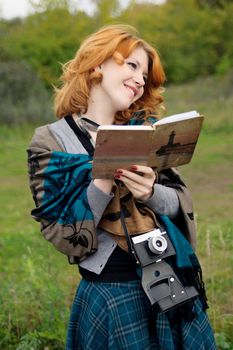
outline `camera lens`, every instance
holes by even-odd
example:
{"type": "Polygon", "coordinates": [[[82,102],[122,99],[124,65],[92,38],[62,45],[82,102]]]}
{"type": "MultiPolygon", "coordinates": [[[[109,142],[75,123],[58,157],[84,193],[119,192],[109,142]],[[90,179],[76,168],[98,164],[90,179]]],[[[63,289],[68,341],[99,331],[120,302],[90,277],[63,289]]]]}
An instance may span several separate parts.
{"type": "Polygon", "coordinates": [[[148,241],[149,250],[155,254],[162,254],[167,248],[167,241],[161,234],[161,236],[154,237],[156,236],[151,237],[148,241]]]}

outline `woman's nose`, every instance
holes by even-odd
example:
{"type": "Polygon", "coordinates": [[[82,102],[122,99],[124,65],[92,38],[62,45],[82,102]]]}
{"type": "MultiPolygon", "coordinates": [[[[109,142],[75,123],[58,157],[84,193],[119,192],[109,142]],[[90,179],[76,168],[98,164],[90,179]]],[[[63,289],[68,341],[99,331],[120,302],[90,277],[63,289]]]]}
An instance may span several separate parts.
{"type": "Polygon", "coordinates": [[[137,85],[143,86],[145,85],[145,81],[144,76],[142,72],[137,72],[135,75],[134,80],[137,85]]]}

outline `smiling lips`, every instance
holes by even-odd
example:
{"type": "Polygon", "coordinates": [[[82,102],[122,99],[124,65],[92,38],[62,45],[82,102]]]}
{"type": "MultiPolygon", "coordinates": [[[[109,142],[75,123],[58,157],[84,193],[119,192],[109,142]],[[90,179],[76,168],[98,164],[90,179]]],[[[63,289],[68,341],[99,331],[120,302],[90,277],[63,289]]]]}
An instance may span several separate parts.
{"type": "Polygon", "coordinates": [[[130,89],[133,93],[134,97],[135,96],[137,95],[139,90],[135,87],[130,85],[124,84],[124,86],[128,89],[130,89]]]}

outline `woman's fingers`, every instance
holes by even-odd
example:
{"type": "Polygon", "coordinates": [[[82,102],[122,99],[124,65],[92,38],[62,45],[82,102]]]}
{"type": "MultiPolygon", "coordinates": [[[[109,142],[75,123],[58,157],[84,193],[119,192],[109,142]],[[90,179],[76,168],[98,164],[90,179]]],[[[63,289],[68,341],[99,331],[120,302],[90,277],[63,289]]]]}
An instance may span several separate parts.
{"type": "Polygon", "coordinates": [[[136,199],[145,200],[147,200],[153,193],[153,187],[156,176],[152,168],[145,166],[143,166],[133,165],[130,170],[121,169],[117,169],[117,170],[114,176],[116,179],[121,180],[130,191],[136,199]]]}
{"type": "Polygon", "coordinates": [[[146,175],[153,175],[151,174],[155,175],[153,169],[151,167],[140,165],[132,165],[130,169],[133,172],[138,172],[142,173],[146,175]]]}
{"type": "Polygon", "coordinates": [[[156,176],[152,168],[146,166],[138,165],[134,165],[132,166],[131,166],[130,170],[121,169],[117,169],[115,175],[116,178],[122,177],[123,176],[128,178],[136,182],[137,182],[141,183],[142,179],[142,176],[144,179],[148,179],[154,182],[156,178],[156,176]]]}

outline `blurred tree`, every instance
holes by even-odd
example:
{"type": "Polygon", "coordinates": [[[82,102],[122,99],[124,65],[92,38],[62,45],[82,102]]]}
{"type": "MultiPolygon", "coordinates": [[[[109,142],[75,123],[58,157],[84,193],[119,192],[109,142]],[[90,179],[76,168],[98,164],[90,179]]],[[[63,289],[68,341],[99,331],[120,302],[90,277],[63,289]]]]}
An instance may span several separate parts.
{"type": "Polygon", "coordinates": [[[13,53],[17,57],[26,61],[38,72],[39,76],[45,83],[48,88],[55,83],[61,72],[61,64],[70,59],[78,48],[82,40],[93,28],[93,23],[85,13],[81,12],[71,15],[67,8],[58,8],[51,10],[46,10],[45,12],[37,13],[27,17],[23,23],[16,25],[9,29],[8,33],[4,40],[4,44],[7,48],[8,52],[13,53]]]}
{"type": "Polygon", "coordinates": [[[28,0],[28,1],[31,6],[35,11],[44,12],[48,10],[53,10],[59,8],[65,9],[69,9],[71,5],[70,0],[39,0],[41,1],[28,0]]]}
{"type": "Polygon", "coordinates": [[[225,6],[224,11],[221,11],[222,21],[221,32],[219,36],[218,54],[220,59],[216,67],[216,73],[220,74],[224,74],[229,71],[233,66],[233,44],[232,40],[233,24],[233,1],[228,2],[230,3],[225,4],[225,6]]]}
{"type": "Polygon", "coordinates": [[[0,20],[0,62],[3,61],[13,60],[15,56],[14,53],[9,51],[5,41],[4,39],[8,37],[7,36],[12,27],[13,28],[14,28],[21,24],[21,19],[19,18],[14,18],[16,19],[6,20],[0,20]]]}
{"type": "MultiPolygon", "coordinates": [[[[72,0],[39,0],[41,1],[29,0],[36,12],[23,20],[7,21],[0,21],[0,60],[15,59],[24,59],[37,73],[49,89],[56,82],[61,73],[61,64],[71,59],[83,39],[102,25],[121,22],[134,25],[145,39],[158,49],[165,65],[168,81],[177,83],[192,79],[198,76],[216,73],[220,74],[228,71],[233,65],[233,47],[231,37],[233,30],[233,1],[218,0],[225,5],[223,9],[218,6],[199,6],[205,0],[168,0],[162,5],[157,5],[151,2],[139,3],[135,0],[131,1],[126,9],[122,10],[120,0],[92,0],[96,5],[96,10],[91,17],[83,12],[74,9],[72,0]]],[[[210,0],[205,3],[214,4],[210,0]]]]}
{"type": "Polygon", "coordinates": [[[95,0],[93,1],[96,5],[96,9],[97,9],[94,16],[95,20],[98,21],[99,26],[100,26],[107,23],[107,22],[111,22],[115,16],[119,15],[121,7],[120,4],[119,0],[95,0]]]}
{"type": "Polygon", "coordinates": [[[35,72],[23,62],[9,61],[7,62],[1,62],[0,69],[0,102],[1,106],[0,123],[11,125],[14,124],[21,124],[29,121],[32,122],[45,122],[51,120],[52,112],[49,94],[35,72]]]}
{"type": "Polygon", "coordinates": [[[204,7],[217,8],[224,9],[227,5],[228,4],[231,2],[233,2],[233,0],[197,0],[197,4],[201,7],[203,8],[204,7]]]}
{"type": "Polygon", "coordinates": [[[169,82],[174,82],[178,83],[192,79],[197,76],[201,76],[214,73],[221,59],[222,51],[226,50],[223,44],[223,38],[226,34],[223,31],[223,21],[227,22],[231,33],[233,29],[228,11],[223,11],[218,9],[200,8],[195,0],[168,0],[165,4],[160,6],[150,3],[138,4],[132,1],[130,7],[120,16],[123,20],[137,27],[141,33],[151,44],[159,49],[169,82]]]}

